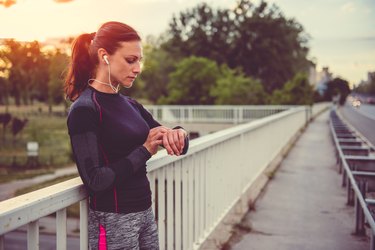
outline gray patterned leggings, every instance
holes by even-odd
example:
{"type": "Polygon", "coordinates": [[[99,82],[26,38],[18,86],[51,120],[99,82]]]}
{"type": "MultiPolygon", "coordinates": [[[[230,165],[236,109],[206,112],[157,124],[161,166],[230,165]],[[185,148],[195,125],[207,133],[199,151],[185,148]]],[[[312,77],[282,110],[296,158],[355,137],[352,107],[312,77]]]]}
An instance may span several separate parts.
{"type": "Polygon", "coordinates": [[[157,228],[151,206],[149,209],[139,212],[126,214],[112,213],[89,210],[89,244],[91,250],[135,250],[139,249],[144,250],[158,250],[159,248],[158,233],[157,228]]]}

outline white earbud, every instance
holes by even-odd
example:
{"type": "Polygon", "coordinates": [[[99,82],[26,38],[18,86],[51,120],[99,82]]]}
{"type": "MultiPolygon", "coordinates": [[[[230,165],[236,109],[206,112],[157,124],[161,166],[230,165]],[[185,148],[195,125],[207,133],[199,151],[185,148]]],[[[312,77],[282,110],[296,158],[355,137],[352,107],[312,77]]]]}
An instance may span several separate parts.
{"type": "Polygon", "coordinates": [[[106,63],[108,66],[109,64],[109,63],[107,55],[105,55],[104,54],[103,59],[106,63]]]}

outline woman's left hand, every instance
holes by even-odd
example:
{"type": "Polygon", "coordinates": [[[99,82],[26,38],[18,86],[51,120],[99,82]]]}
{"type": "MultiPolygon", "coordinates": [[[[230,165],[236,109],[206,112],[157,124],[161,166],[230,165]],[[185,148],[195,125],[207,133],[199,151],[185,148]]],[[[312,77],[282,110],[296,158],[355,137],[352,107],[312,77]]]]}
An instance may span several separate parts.
{"type": "Polygon", "coordinates": [[[181,129],[170,129],[165,133],[163,135],[163,145],[167,151],[169,155],[177,155],[177,156],[181,155],[185,145],[185,137],[187,136],[187,132],[185,130],[181,129]]]}

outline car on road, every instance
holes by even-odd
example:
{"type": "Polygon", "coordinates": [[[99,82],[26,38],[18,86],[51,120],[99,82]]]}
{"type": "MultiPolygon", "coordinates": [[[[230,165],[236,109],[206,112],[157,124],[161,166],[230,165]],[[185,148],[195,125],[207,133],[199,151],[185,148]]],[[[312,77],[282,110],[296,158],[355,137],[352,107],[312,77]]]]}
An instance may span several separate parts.
{"type": "Polygon", "coordinates": [[[356,108],[359,108],[361,104],[361,101],[357,99],[356,99],[352,101],[352,106],[356,108]]]}
{"type": "Polygon", "coordinates": [[[366,99],[366,103],[369,104],[375,105],[375,97],[369,97],[366,99]]]}

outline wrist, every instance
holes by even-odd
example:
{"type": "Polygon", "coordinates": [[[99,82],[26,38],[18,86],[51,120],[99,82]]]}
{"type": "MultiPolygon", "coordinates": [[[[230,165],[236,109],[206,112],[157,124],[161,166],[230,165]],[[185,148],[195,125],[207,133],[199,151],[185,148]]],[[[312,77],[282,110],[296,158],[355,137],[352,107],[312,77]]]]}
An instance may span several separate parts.
{"type": "Polygon", "coordinates": [[[147,148],[144,144],[143,146],[142,144],[141,149],[150,159],[152,155],[152,154],[149,148],[147,148]]]}

